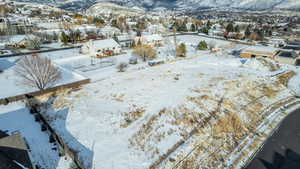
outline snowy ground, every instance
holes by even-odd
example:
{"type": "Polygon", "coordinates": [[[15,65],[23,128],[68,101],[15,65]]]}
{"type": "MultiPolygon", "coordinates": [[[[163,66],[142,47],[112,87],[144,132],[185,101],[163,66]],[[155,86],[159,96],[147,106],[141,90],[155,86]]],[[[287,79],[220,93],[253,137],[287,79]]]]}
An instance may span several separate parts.
{"type": "MultiPolygon", "coordinates": [[[[256,127],[268,120],[269,115],[263,111],[268,107],[282,100],[293,96],[291,91],[281,84],[273,75],[286,70],[294,70],[297,74],[293,77],[288,86],[295,91],[299,90],[299,69],[287,66],[273,72],[269,71],[269,67],[257,60],[243,60],[244,65],[240,59],[228,54],[232,50],[242,48],[246,45],[236,45],[225,41],[189,35],[177,37],[178,42],[185,42],[188,50],[187,57],[174,59],[174,46],[173,37],[166,38],[166,46],[158,48],[158,60],[165,60],[167,63],[152,68],[145,62],[139,61],[138,65],[130,65],[127,71],[121,73],[116,71],[116,63],[127,62],[132,55],[130,50],[126,50],[124,54],[104,59],[91,59],[88,55],[79,55],[79,49],[51,52],[44,54],[62,67],[91,79],[93,83],[86,86],[81,90],[53,98],[51,108],[44,113],[49,121],[67,144],[73,149],[77,151],[80,159],[86,168],[121,169],[142,169],[147,168],[169,150],[173,151],[170,157],[162,162],[161,168],[172,168],[190,152],[200,146],[201,151],[194,151],[185,163],[180,163],[178,167],[183,169],[185,165],[192,167],[199,165],[209,168],[216,168],[220,165],[220,161],[226,160],[231,152],[247,135],[256,133],[256,127]],[[221,51],[216,53],[195,50],[200,40],[208,42],[214,40],[221,51]],[[180,140],[186,140],[185,144],[172,150],[180,140]],[[196,128],[198,132],[192,134],[196,128]]],[[[12,74],[8,74],[6,79],[11,79],[12,74]]],[[[0,80],[4,81],[0,74],[0,80]]],[[[15,84],[8,80],[11,85],[15,84]]]]}
{"type": "MultiPolygon", "coordinates": [[[[125,54],[103,59],[92,58],[88,55],[82,55],[79,53],[79,49],[71,49],[69,50],[50,52],[41,55],[46,56],[52,59],[59,65],[72,71],[74,71],[86,77],[91,79],[92,81],[96,81],[101,80],[109,76],[113,76],[118,73],[116,69],[116,65],[121,62],[129,63],[129,58],[133,57],[132,56],[132,50],[124,50],[125,54]]],[[[197,46],[200,41],[204,40],[208,43],[212,41],[216,42],[216,46],[225,50],[229,51],[236,48],[241,48],[245,46],[241,45],[233,45],[229,42],[221,40],[217,40],[210,38],[201,37],[192,35],[186,35],[182,36],[177,36],[178,43],[182,42],[186,44],[187,48],[187,56],[190,57],[198,55],[205,55],[209,53],[209,51],[201,51],[197,50],[197,46]]],[[[158,56],[157,60],[165,60],[165,61],[173,59],[175,54],[174,37],[165,38],[165,45],[157,49],[158,56]]],[[[150,66],[144,62],[140,60],[138,65],[130,65],[128,69],[132,71],[135,70],[143,69],[150,66]]]]}
{"type": "MultiPolygon", "coordinates": [[[[0,92],[1,90],[0,98],[4,98],[9,97],[36,91],[36,89],[27,87],[23,85],[18,76],[16,76],[14,69],[15,66],[17,61],[18,61],[19,57],[12,57],[8,58],[0,58],[0,62],[1,62],[0,66],[6,66],[3,68],[4,70],[0,75],[0,92]]],[[[60,70],[62,73],[62,79],[55,84],[55,86],[63,84],[65,84],[85,79],[85,77],[70,71],[66,69],[60,68],[60,70]]]]}
{"type": "Polygon", "coordinates": [[[37,122],[35,122],[34,117],[28,110],[22,102],[17,102],[4,106],[0,106],[0,130],[9,132],[7,134],[12,134],[15,132],[20,132],[27,142],[30,148],[30,152],[29,153],[33,163],[38,165],[46,169],[68,169],[72,161],[71,159],[66,156],[64,157],[59,157],[57,150],[51,149],[57,147],[53,144],[49,143],[49,134],[41,131],[41,125],[37,122]]]}
{"type": "MultiPolygon", "coordinates": [[[[229,151],[235,147],[246,134],[255,133],[255,128],[264,121],[267,114],[259,114],[267,107],[281,100],[292,96],[291,91],[278,82],[277,78],[270,76],[281,71],[269,72],[262,64],[255,60],[250,61],[243,65],[239,59],[219,54],[198,53],[195,57],[189,57],[153,67],[146,67],[142,69],[132,69],[122,73],[116,73],[110,76],[105,76],[101,81],[97,81],[72,94],[65,94],[54,99],[52,108],[44,113],[50,122],[65,141],[71,147],[79,152],[79,157],[87,168],[98,168],[109,169],[113,168],[124,169],[140,169],[147,168],[182,139],[186,139],[187,143],[172,153],[172,160],[167,159],[161,168],[171,168],[179,161],[192,149],[199,145],[210,148],[205,150],[200,158],[195,159],[191,158],[189,160],[194,162],[189,166],[198,165],[210,167],[220,165],[214,158],[208,158],[207,155],[214,152],[216,148],[220,148],[218,154],[225,158],[229,151]],[[235,135],[229,134],[233,131],[223,131],[222,125],[228,125],[228,129],[237,130],[235,135]],[[238,127],[227,123],[228,117],[236,120],[238,127]],[[207,125],[199,127],[205,120],[213,118],[222,120],[213,120],[207,125]],[[187,137],[195,128],[199,128],[198,134],[187,137]],[[226,142],[222,148],[214,146],[225,140],[226,142]],[[214,138],[211,132],[216,132],[214,138]]],[[[199,155],[199,151],[195,156],[199,155]]]]}

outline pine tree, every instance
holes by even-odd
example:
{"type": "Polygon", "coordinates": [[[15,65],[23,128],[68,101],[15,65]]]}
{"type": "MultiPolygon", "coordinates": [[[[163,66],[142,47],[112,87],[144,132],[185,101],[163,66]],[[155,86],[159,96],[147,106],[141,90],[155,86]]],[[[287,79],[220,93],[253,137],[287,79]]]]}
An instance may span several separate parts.
{"type": "Polygon", "coordinates": [[[199,46],[198,44],[198,49],[201,50],[207,50],[208,48],[207,43],[204,41],[200,41],[199,46]]]}
{"type": "Polygon", "coordinates": [[[209,19],[206,24],[206,26],[209,30],[210,29],[212,25],[209,19]]]}
{"type": "Polygon", "coordinates": [[[248,25],[245,31],[245,37],[249,38],[251,34],[250,27],[250,25],[248,25]]]}
{"type": "Polygon", "coordinates": [[[205,28],[202,28],[201,32],[207,34],[208,36],[209,30],[207,27],[203,27],[205,28]]]}
{"type": "Polygon", "coordinates": [[[63,31],[60,38],[62,43],[64,44],[62,45],[67,45],[69,40],[68,34],[67,36],[64,31],[63,31]]]}
{"type": "Polygon", "coordinates": [[[118,38],[116,34],[115,35],[114,33],[113,38],[116,42],[118,42],[118,38]]]}
{"type": "Polygon", "coordinates": [[[229,23],[226,28],[226,30],[229,34],[229,32],[234,32],[234,27],[232,23],[229,23]]]}
{"type": "Polygon", "coordinates": [[[191,31],[194,32],[196,31],[196,27],[195,24],[192,24],[191,27],[191,31]]]}
{"type": "Polygon", "coordinates": [[[240,33],[238,32],[240,32],[240,28],[239,25],[236,25],[234,28],[234,32],[240,33]]]}
{"type": "Polygon", "coordinates": [[[179,31],[187,32],[188,31],[187,27],[185,23],[182,23],[180,27],[179,31]]]}

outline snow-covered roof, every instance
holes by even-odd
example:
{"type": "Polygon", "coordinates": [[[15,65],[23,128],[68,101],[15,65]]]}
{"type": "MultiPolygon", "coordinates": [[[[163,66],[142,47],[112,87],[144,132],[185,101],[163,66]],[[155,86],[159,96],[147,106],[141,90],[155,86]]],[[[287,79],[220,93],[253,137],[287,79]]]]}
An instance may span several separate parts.
{"type": "Polygon", "coordinates": [[[117,31],[121,31],[117,28],[109,26],[106,26],[100,29],[102,30],[100,31],[104,32],[117,31]]]}
{"type": "Polygon", "coordinates": [[[92,42],[93,46],[96,48],[100,49],[109,48],[116,47],[120,47],[120,45],[113,39],[105,39],[103,40],[97,40],[92,42]]]}
{"type": "Polygon", "coordinates": [[[276,52],[280,49],[266,46],[251,46],[246,48],[243,50],[244,53],[252,51],[259,52],[266,52],[271,53],[276,52]]]}
{"type": "Polygon", "coordinates": [[[28,35],[17,35],[11,36],[7,39],[9,39],[7,43],[18,43],[27,38],[27,39],[30,38],[35,38],[35,36],[31,34],[26,34],[28,35]]]}
{"type": "Polygon", "coordinates": [[[151,41],[159,41],[163,40],[162,36],[157,34],[152,34],[154,35],[145,35],[142,37],[146,39],[144,40],[151,41]]]}

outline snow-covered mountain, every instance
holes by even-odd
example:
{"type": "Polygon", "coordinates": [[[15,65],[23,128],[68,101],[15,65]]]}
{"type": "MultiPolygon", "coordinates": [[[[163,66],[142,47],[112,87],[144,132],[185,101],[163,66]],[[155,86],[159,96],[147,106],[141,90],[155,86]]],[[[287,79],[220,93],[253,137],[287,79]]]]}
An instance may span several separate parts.
{"type": "Polygon", "coordinates": [[[46,3],[50,3],[55,4],[65,9],[80,9],[87,8],[98,2],[110,2],[115,3],[119,5],[130,7],[134,7],[134,6],[150,10],[157,9],[189,9],[210,8],[236,8],[240,9],[261,10],[284,9],[300,9],[300,0],[18,0],[20,1],[35,2],[46,3]]]}

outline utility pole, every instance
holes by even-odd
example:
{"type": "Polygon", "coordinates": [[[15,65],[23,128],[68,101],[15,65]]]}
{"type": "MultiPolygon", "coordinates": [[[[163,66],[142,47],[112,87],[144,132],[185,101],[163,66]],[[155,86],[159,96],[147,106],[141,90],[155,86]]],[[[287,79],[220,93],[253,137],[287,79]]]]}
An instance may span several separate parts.
{"type": "Polygon", "coordinates": [[[177,31],[175,26],[173,26],[173,34],[174,38],[175,52],[175,56],[177,56],[177,49],[176,51],[177,47],[177,40],[176,33],[177,31]]]}

